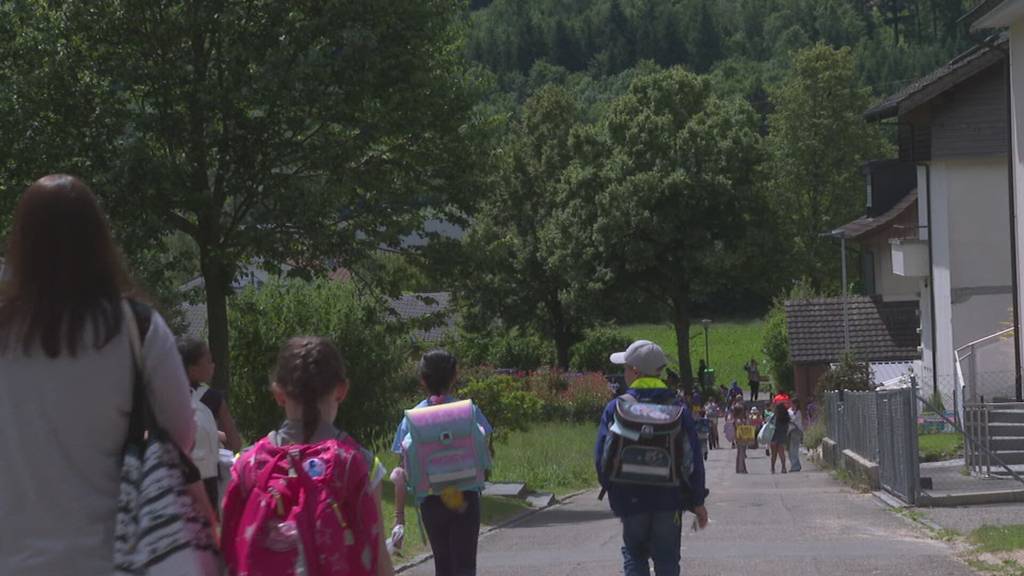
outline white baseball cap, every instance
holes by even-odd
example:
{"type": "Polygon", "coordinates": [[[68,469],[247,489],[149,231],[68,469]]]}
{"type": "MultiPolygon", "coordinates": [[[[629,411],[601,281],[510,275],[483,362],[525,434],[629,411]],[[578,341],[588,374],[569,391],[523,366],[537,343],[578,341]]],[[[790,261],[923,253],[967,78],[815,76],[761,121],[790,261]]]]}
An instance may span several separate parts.
{"type": "Polygon", "coordinates": [[[647,340],[636,340],[624,351],[611,354],[609,358],[610,362],[621,365],[628,365],[638,370],[641,374],[649,376],[659,376],[668,363],[665,354],[659,345],[647,340]]]}

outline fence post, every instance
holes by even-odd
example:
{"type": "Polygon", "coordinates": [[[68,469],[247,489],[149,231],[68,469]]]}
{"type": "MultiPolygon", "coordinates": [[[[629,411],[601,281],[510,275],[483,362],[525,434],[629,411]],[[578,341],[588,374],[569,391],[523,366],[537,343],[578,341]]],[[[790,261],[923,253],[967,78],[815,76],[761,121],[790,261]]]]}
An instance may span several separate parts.
{"type": "Polygon", "coordinates": [[[918,410],[917,401],[917,385],[914,381],[911,387],[908,391],[909,395],[908,401],[910,414],[910,419],[908,429],[910,449],[910,456],[909,460],[911,485],[909,495],[911,499],[910,503],[916,505],[918,501],[920,492],[920,482],[919,449],[917,431],[917,414],[918,410]]]}

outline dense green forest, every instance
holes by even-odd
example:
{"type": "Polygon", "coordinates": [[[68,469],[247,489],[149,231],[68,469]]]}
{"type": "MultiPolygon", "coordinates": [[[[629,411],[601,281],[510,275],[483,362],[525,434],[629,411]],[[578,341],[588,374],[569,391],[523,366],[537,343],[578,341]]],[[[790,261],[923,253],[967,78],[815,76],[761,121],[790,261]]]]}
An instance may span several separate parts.
{"type": "Polygon", "coordinates": [[[853,49],[859,77],[876,95],[892,91],[903,83],[925,73],[970,44],[957,21],[970,1],[958,0],[474,0],[466,44],[470,58],[494,72],[506,89],[512,89],[529,77],[538,61],[596,77],[620,73],[647,59],[663,67],[681,65],[697,73],[711,72],[756,102],[763,102],[765,87],[789,66],[793,52],[819,42],[853,49]]]}

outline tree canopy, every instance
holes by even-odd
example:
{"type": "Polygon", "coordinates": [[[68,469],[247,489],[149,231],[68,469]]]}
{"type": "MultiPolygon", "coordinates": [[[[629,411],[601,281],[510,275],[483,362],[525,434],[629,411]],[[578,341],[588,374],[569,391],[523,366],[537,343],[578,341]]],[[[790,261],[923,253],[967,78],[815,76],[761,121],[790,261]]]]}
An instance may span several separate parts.
{"type": "Polygon", "coordinates": [[[0,53],[0,80],[9,80],[2,92],[3,142],[2,184],[6,198],[43,173],[59,170],[81,173],[96,186],[126,245],[139,248],[176,229],[196,242],[205,289],[211,346],[218,367],[218,385],[225,386],[228,369],[226,300],[239,265],[255,263],[268,269],[325,270],[354,261],[383,245],[395,245],[429,216],[459,217],[473,190],[478,149],[473,86],[460,53],[459,21],[463,6],[456,0],[425,0],[225,3],[192,1],[100,0],[87,3],[27,1],[0,5],[5,46],[0,53]]]}

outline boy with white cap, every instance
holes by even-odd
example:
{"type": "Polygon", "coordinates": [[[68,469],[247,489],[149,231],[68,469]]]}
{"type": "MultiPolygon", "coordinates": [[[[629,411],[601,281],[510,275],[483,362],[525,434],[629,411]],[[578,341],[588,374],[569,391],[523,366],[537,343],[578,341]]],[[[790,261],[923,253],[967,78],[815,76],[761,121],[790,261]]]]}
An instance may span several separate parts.
{"type": "MultiPolygon", "coordinates": [[[[683,486],[654,486],[613,482],[606,478],[603,463],[606,441],[614,424],[618,398],[606,405],[601,421],[595,451],[596,465],[601,486],[607,491],[611,508],[623,525],[623,552],[625,576],[646,576],[650,575],[649,560],[653,561],[655,574],[659,576],[680,576],[682,512],[691,510],[697,517],[697,524],[703,529],[709,519],[703,502],[706,496],[704,463],[701,457],[693,458],[690,476],[683,486]]],[[[657,344],[646,340],[637,340],[624,351],[612,354],[609,361],[624,366],[627,394],[642,403],[681,405],[674,392],[668,388],[660,376],[668,363],[664,353],[657,344]]],[[[688,410],[684,408],[682,425],[683,442],[689,442],[690,454],[700,454],[701,450],[694,421],[688,410]]]]}

